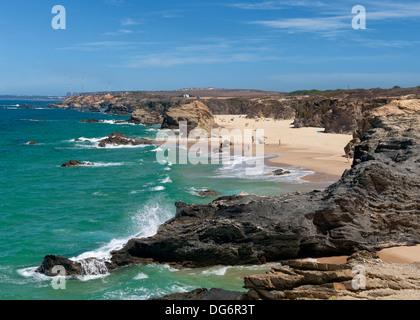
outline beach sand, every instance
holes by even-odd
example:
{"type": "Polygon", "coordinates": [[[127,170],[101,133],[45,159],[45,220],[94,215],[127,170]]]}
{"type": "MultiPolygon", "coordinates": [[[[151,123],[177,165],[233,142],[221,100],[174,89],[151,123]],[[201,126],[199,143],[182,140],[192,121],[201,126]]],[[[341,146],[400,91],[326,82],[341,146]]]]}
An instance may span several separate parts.
{"type": "Polygon", "coordinates": [[[215,117],[216,123],[220,126],[229,130],[239,129],[243,132],[244,129],[252,129],[254,133],[256,129],[264,129],[265,142],[264,151],[266,155],[278,154],[280,157],[270,159],[271,165],[280,167],[295,166],[305,168],[315,172],[315,174],[307,176],[304,179],[312,182],[338,180],[346,169],[350,169],[351,163],[345,158],[344,149],[348,142],[352,139],[352,135],[342,134],[329,134],[323,133],[324,128],[293,128],[292,124],[293,120],[286,120],[276,121],[273,119],[261,119],[257,122],[253,119],[246,119],[245,117],[236,115],[221,115],[215,117]]]}
{"type": "MultiPolygon", "coordinates": [[[[416,246],[409,246],[394,247],[382,250],[377,253],[379,257],[383,262],[387,263],[391,263],[408,264],[417,262],[420,263],[420,245],[416,246]]],[[[336,256],[334,257],[329,257],[315,259],[319,262],[330,264],[341,264],[345,263],[348,256],[336,256]]]]}

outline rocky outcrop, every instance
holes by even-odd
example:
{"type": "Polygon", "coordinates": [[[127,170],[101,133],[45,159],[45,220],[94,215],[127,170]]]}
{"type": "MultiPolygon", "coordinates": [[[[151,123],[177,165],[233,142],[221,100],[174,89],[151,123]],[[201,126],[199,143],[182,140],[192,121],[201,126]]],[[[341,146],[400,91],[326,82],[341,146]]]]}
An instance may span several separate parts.
{"type": "Polygon", "coordinates": [[[391,300],[408,300],[420,298],[420,264],[400,264],[384,263],[373,253],[361,251],[349,257],[346,264],[328,264],[305,260],[300,260],[281,261],[282,266],[273,268],[264,275],[247,276],[244,281],[245,287],[250,290],[244,295],[243,299],[250,300],[378,300],[382,299],[391,300]]]}
{"type": "Polygon", "coordinates": [[[214,190],[202,190],[197,193],[199,196],[206,197],[217,197],[221,195],[220,193],[214,190]]]}
{"type": "Polygon", "coordinates": [[[268,97],[264,99],[236,98],[226,99],[209,99],[204,101],[204,102],[212,113],[216,115],[246,115],[249,117],[263,117],[272,118],[280,120],[287,119],[293,119],[295,116],[295,111],[293,107],[300,98],[294,97],[288,97],[273,99],[268,97]]]}
{"type": "Polygon", "coordinates": [[[75,160],[71,160],[61,165],[63,167],[67,167],[84,166],[92,166],[95,164],[88,162],[82,162],[75,160]]]}
{"type": "Polygon", "coordinates": [[[54,267],[58,266],[62,266],[65,270],[66,276],[79,275],[83,275],[83,269],[81,265],[67,258],[61,256],[49,255],[44,258],[44,259],[40,267],[35,271],[44,274],[48,276],[58,276],[54,269],[54,267]]]}
{"type": "Polygon", "coordinates": [[[369,120],[371,128],[360,138],[361,142],[356,147],[352,168],[344,173],[340,180],[323,191],[318,190],[304,194],[298,193],[264,197],[252,195],[242,195],[223,197],[205,205],[193,205],[180,202],[176,203],[176,217],[160,226],[157,234],[151,238],[132,239],[120,250],[112,252],[112,258],[106,263],[109,270],[130,264],[147,262],[166,263],[180,267],[199,267],[217,265],[234,265],[257,264],[288,259],[352,254],[360,250],[375,251],[400,245],[414,245],[420,243],[420,128],[420,114],[374,118],[369,120]]]}
{"type": "Polygon", "coordinates": [[[99,123],[102,121],[95,119],[90,119],[86,120],[82,120],[81,123],[99,123]]]}
{"type": "Polygon", "coordinates": [[[348,133],[353,131],[357,127],[357,123],[363,118],[363,110],[365,107],[362,102],[364,101],[341,98],[327,98],[322,96],[307,99],[300,102],[296,108],[296,117],[294,123],[295,128],[306,127],[318,127],[325,128],[325,133],[348,133]]]}
{"type": "Polygon", "coordinates": [[[289,171],[287,171],[283,169],[278,169],[274,171],[273,170],[273,175],[278,176],[286,175],[292,173],[289,171]]]}
{"type": "Polygon", "coordinates": [[[154,144],[154,141],[148,139],[142,138],[135,138],[129,137],[121,133],[117,132],[107,136],[106,138],[99,141],[98,147],[103,148],[104,148],[110,145],[117,146],[125,146],[130,145],[134,146],[143,145],[150,145],[154,144]]]}
{"type": "Polygon", "coordinates": [[[144,106],[145,107],[135,109],[133,113],[131,114],[131,118],[128,123],[140,124],[144,125],[149,126],[160,124],[162,124],[163,120],[162,116],[157,112],[148,107],[144,106]]]}
{"type": "Polygon", "coordinates": [[[346,263],[340,264],[321,263],[314,259],[281,261],[279,266],[273,268],[264,274],[251,275],[244,278],[244,287],[249,291],[245,293],[217,289],[197,289],[190,292],[171,294],[154,300],[285,300],[407,300],[420,299],[420,263],[406,264],[385,263],[374,253],[363,251],[359,251],[348,258],[346,263]]]}
{"type": "Polygon", "coordinates": [[[357,127],[353,132],[353,139],[345,146],[344,150],[346,155],[353,157],[355,148],[361,141],[361,137],[372,127],[367,119],[369,118],[381,116],[398,115],[411,114],[420,113],[420,99],[404,99],[402,100],[393,100],[389,103],[381,107],[374,108],[364,113],[365,118],[364,118],[358,122],[357,127]]]}
{"type": "Polygon", "coordinates": [[[199,101],[195,101],[188,104],[183,105],[179,107],[173,108],[168,109],[165,115],[163,120],[162,129],[180,129],[180,122],[186,122],[188,127],[187,128],[188,133],[195,129],[202,129],[209,133],[210,133],[212,129],[216,128],[217,126],[214,120],[214,117],[206,105],[199,101]]]}
{"type": "Polygon", "coordinates": [[[303,98],[293,106],[296,111],[296,115],[294,125],[296,128],[305,127],[320,127],[325,128],[325,132],[330,133],[350,133],[358,129],[358,123],[365,118],[377,116],[385,116],[393,114],[411,114],[420,111],[420,88],[414,88],[410,91],[388,90],[374,90],[342,92],[333,96],[323,95],[303,98]],[[413,93],[405,96],[408,92],[413,93]]]}

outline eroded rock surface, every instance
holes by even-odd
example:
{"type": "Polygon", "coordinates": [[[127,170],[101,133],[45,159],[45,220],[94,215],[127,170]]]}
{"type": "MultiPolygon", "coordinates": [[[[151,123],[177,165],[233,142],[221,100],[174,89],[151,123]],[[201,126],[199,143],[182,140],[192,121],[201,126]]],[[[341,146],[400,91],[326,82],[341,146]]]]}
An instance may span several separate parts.
{"type": "Polygon", "coordinates": [[[290,260],[282,262],[282,266],[273,268],[264,275],[257,275],[245,277],[245,288],[249,289],[248,293],[244,295],[244,299],[253,300],[340,300],[367,300],[394,299],[399,300],[420,299],[420,263],[402,264],[384,263],[373,253],[361,251],[349,257],[346,264],[329,264],[307,261],[290,260]]]}
{"type": "Polygon", "coordinates": [[[195,101],[188,104],[183,105],[179,107],[173,108],[168,109],[165,115],[163,120],[162,129],[180,129],[180,122],[186,122],[188,126],[188,133],[194,129],[202,129],[209,133],[211,132],[211,130],[217,127],[213,115],[205,104],[199,101],[195,101]]]}
{"type": "Polygon", "coordinates": [[[130,123],[146,125],[146,126],[150,126],[160,124],[162,124],[163,120],[162,116],[157,112],[146,106],[144,106],[135,110],[134,110],[129,121],[130,123]]]}
{"type": "Polygon", "coordinates": [[[151,145],[155,143],[151,140],[143,138],[135,138],[129,137],[121,133],[117,132],[115,132],[100,141],[98,147],[103,148],[104,148],[110,145],[117,146],[125,146],[129,145],[133,146],[144,145],[151,145]]]}

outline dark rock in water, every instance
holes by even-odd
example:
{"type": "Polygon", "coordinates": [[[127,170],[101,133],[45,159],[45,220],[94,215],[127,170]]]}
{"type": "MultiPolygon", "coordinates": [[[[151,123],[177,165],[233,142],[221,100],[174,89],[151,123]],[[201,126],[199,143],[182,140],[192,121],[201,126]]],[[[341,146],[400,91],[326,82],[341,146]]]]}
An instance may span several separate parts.
{"type": "Polygon", "coordinates": [[[273,174],[277,176],[286,175],[291,173],[290,171],[286,171],[283,169],[279,169],[274,171],[273,170],[273,174]]]}
{"type": "Polygon", "coordinates": [[[202,289],[197,289],[190,292],[182,293],[177,293],[158,298],[150,299],[151,300],[194,300],[213,300],[218,301],[216,300],[227,301],[235,301],[242,300],[245,294],[241,292],[230,291],[219,289],[213,288],[209,290],[204,288],[200,288],[202,289]]]}
{"type": "Polygon", "coordinates": [[[88,165],[88,166],[92,166],[94,165],[93,163],[85,162],[80,162],[76,160],[71,160],[67,162],[60,166],[65,167],[83,166],[88,165]]]}
{"type": "Polygon", "coordinates": [[[48,276],[57,276],[57,274],[53,272],[54,267],[59,266],[65,267],[64,268],[67,276],[74,275],[81,275],[83,272],[81,265],[69,259],[60,256],[48,255],[44,259],[40,267],[35,271],[41,273],[42,273],[48,276]]]}
{"type": "Polygon", "coordinates": [[[98,123],[102,122],[96,119],[87,119],[89,120],[84,120],[80,122],[82,123],[98,123]]]}
{"type": "Polygon", "coordinates": [[[201,190],[203,191],[199,191],[198,194],[199,196],[208,197],[217,197],[221,195],[220,193],[214,190],[201,190]]]}
{"type": "Polygon", "coordinates": [[[151,140],[142,138],[132,138],[118,132],[116,132],[110,135],[109,135],[104,139],[100,141],[98,147],[104,148],[108,145],[131,145],[135,146],[140,145],[151,145],[155,143],[151,140]]]}
{"type": "Polygon", "coordinates": [[[132,239],[121,249],[113,252],[111,260],[106,267],[110,270],[126,265],[145,262],[168,263],[182,267],[199,267],[219,265],[234,265],[257,264],[288,259],[348,255],[360,250],[375,251],[400,245],[415,245],[420,243],[420,143],[420,114],[400,116],[378,117],[369,120],[371,127],[360,139],[361,143],[356,146],[352,168],[344,172],[340,180],[323,191],[317,191],[264,197],[252,195],[243,195],[223,197],[205,205],[194,205],[181,202],[176,203],[176,217],[161,225],[156,235],[148,238],[132,239]]]}
{"type": "Polygon", "coordinates": [[[160,124],[162,124],[163,120],[162,116],[157,112],[146,106],[142,106],[144,107],[138,108],[131,114],[131,118],[128,123],[140,124],[144,125],[149,126],[160,124]]]}

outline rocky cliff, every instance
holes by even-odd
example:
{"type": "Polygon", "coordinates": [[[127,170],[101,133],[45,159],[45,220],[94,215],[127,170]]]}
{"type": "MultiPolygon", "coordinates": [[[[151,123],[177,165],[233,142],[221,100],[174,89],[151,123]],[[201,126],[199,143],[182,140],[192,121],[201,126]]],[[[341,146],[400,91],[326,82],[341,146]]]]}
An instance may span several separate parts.
{"type": "Polygon", "coordinates": [[[131,117],[129,121],[131,123],[138,124],[142,124],[148,126],[162,124],[163,120],[161,114],[154,110],[146,106],[143,106],[136,109],[132,112],[131,117]]]}
{"type": "Polygon", "coordinates": [[[268,97],[263,99],[236,98],[226,99],[209,99],[204,101],[213,114],[220,115],[247,115],[250,117],[262,117],[273,118],[281,120],[286,119],[293,119],[295,116],[294,106],[299,99],[300,98],[294,97],[272,98],[268,97]]]}
{"type": "Polygon", "coordinates": [[[407,114],[412,113],[412,110],[419,110],[420,106],[420,88],[413,88],[411,89],[377,90],[364,90],[346,91],[329,95],[321,95],[303,98],[294,103],[293,107],[296,111],[296,115],[294,123],[295,127],[320,127],[325,128],[325,132],[330,133],[351,133],[358,128],[358,123],[365,118],[374,116],[394,114],[407,114]]]}
{"type": "Polygon", "coordinates": [[[176,107],[168,109],[164,116],[162,125],[162,129],[180,129],[180,122],[186,122],[188,126],[188,132],[194,129],[202,129],[209,133],[213,129],[217,127],[213,115],[205,104],[199,101],[193,101],[193,102],[176,107]]]}
{"type": "MultiPolygon", "coordinates": [[[[163,117],[169,109],[181,106],[197,100],[191,99],[184,99],[176,97],[169,98],[167,97],[139,97],[133,94],[113,95],[86,95],[70,97],[60,103],[49,105],[54,108],[79,109],[94,112],[103,112],[111,114],[125,115],[129,115],[138,110],[148,110],[153,114],[157,113],[163,117]]],[[[268,97],[263,99],[259,98],[220,98],[202,99],[198,101],[207,106],[211,113],[218,115],[223,114],[245,114],[251,117],[257,116],[269,117],[279,119],[293,119],[295,114],[293,106],[300,99],[295,97],[272,98],[268,97]]]]}
{"type": "MultiPolygon", "coordinates": [[[[216,265],[258,264],[287,259],[351,254],[359,250],[375,251],[392,246],[420,244],[420,114],[374,117],[369,120],[370,129],[360,138],[361,142],[355,148],[354,162],[351,169],[346,171],[340,180],[323,191],[315,191],[303,194],[295,193],[278,196],[261,197],[250,195],[239,195],[220,198],[207,205],[193,205],[180,202],[176,204],[176,217],[162,225],[154,237],[139,239],[132,239],[120,250],[112,252],[112,258],[105,263],[109,271],[125,265],[144,262],[167,263],[180,267],[198,267],[216,265]]],[[[73,273],[77,268],[64,258],[49,255],[37,271],[49,274],[53,265],[50,261],[63,261],[73,273]]]]}

